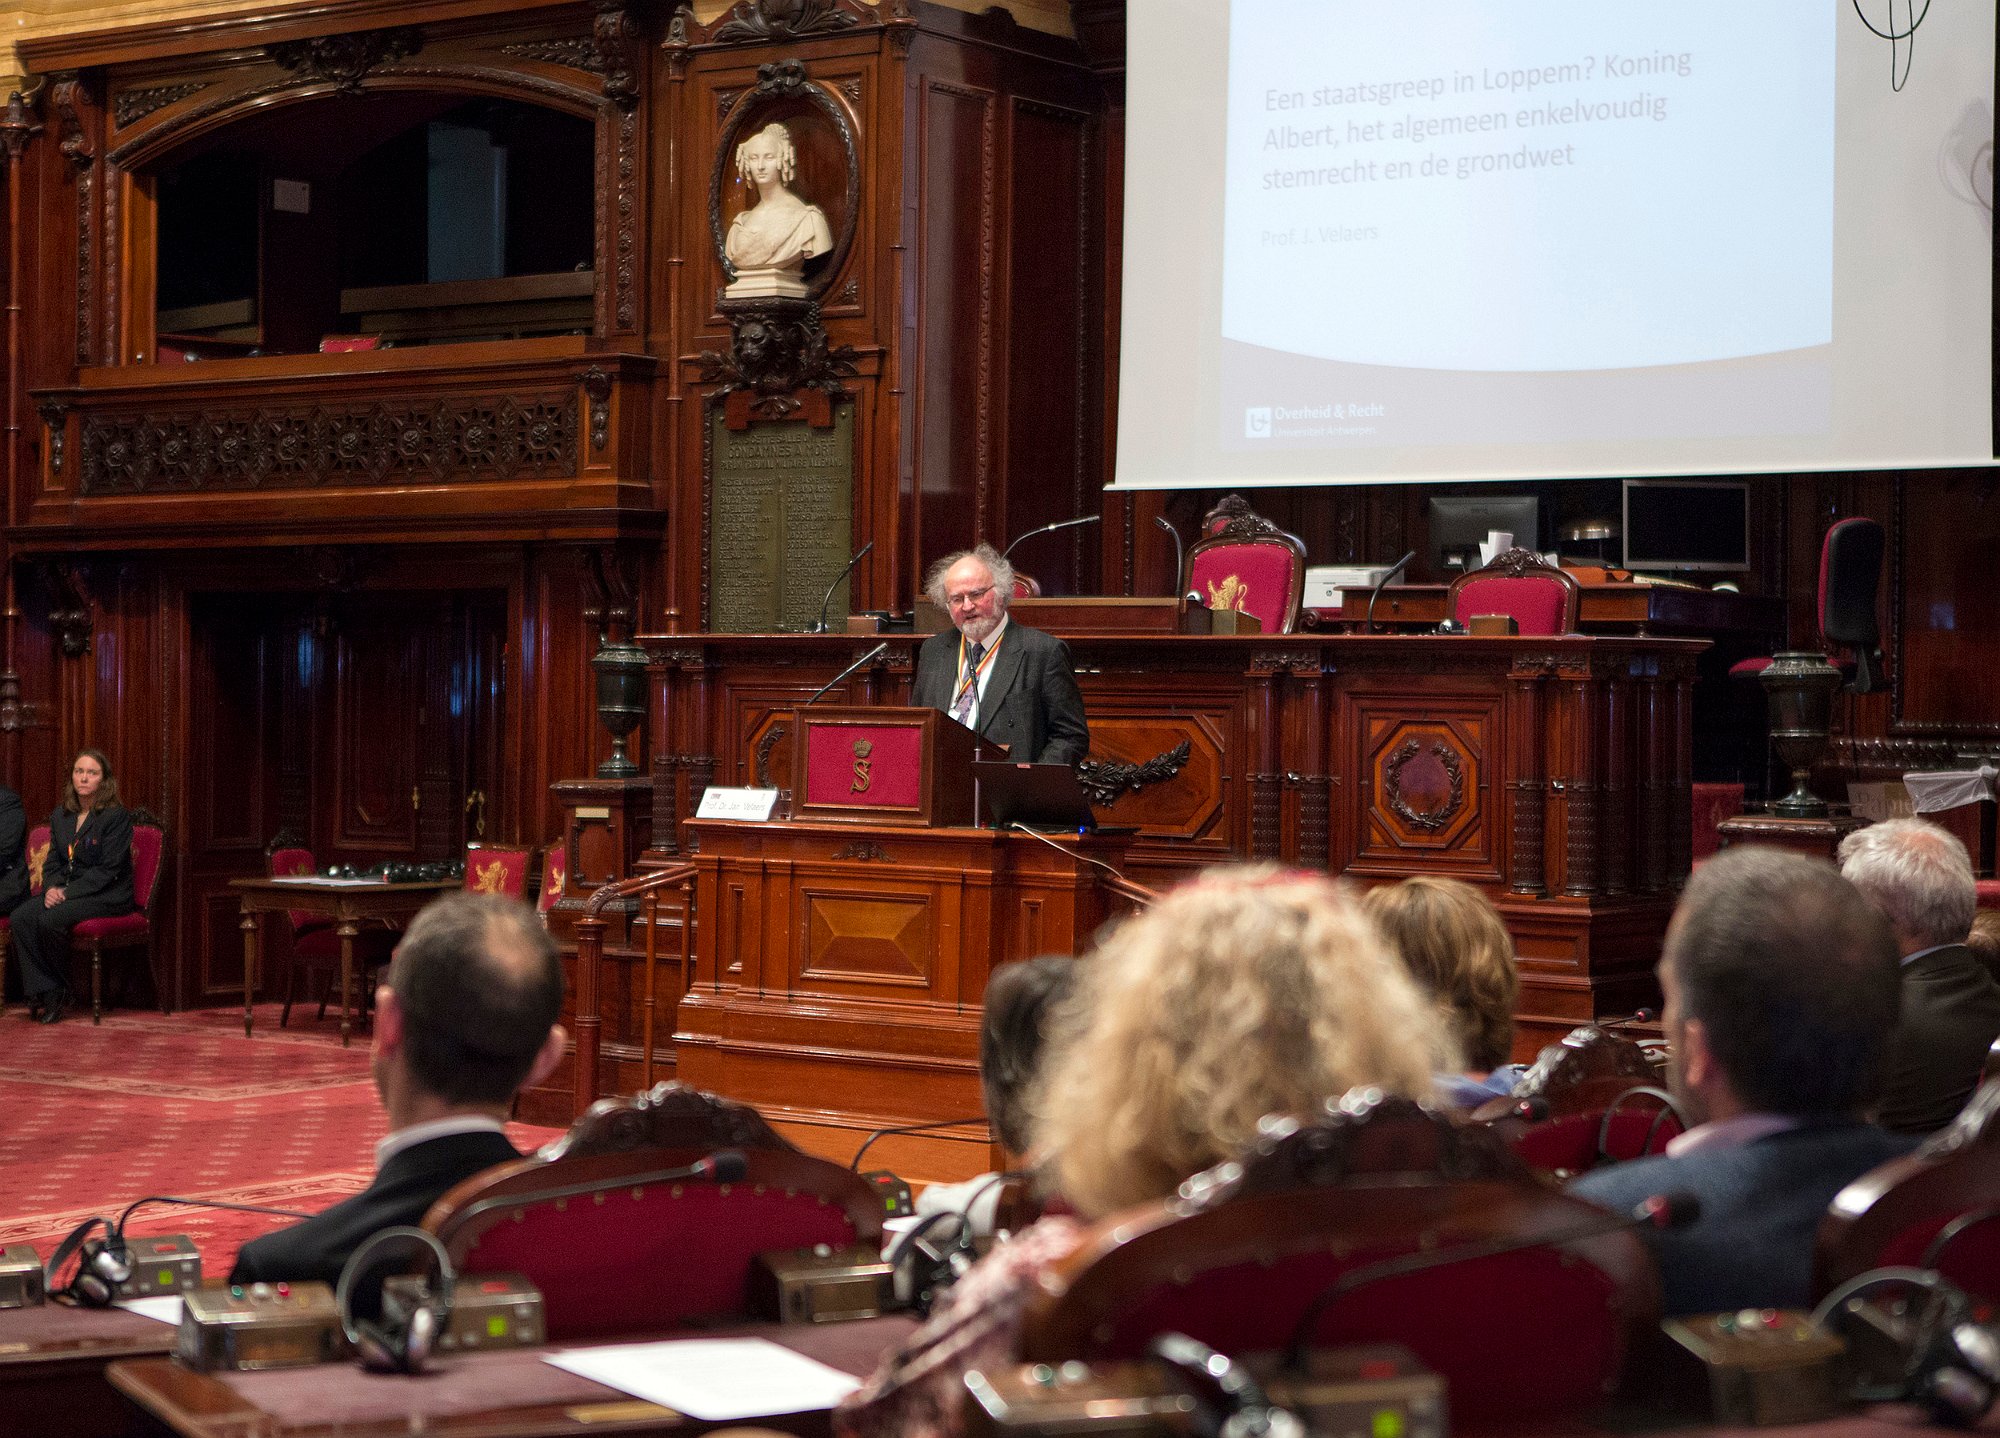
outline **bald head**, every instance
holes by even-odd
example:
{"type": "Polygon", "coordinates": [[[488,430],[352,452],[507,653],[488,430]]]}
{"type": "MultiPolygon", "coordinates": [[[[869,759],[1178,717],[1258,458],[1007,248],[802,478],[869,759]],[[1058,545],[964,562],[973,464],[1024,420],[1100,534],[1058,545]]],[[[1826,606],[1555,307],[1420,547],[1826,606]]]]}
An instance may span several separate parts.
{"type": "Polygon", "coordinates": [[[438,899],[420,912],[400,943],[386,980],[403,1014],[403,1052],[412,1080],[427,1094],[451,1104],[504,1104],[510,1100],[534,1065],[561,1011],[562,981],[555,943],[530,908],[516,900],[459,892],[438,899]]]}

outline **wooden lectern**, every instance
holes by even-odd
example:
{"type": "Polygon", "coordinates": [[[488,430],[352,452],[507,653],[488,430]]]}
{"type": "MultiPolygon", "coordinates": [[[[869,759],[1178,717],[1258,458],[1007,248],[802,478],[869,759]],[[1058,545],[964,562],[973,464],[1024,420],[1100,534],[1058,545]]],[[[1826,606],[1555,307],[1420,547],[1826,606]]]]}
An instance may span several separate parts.
{"type": "Polygon", "coordinates": [[[845,1162],[873,1129],[932,1123],[936,1130],[887,1140],[870,1151],[869,1162],[921,1181],[956,1179],[1005,1164],[986,1130],[977,1067],[979,1014],[987,978],[999,963],[1048,953],[1079,954],[1120,902],[1100,880],[1124,858],[1124,839],[1070,834],[1049,838],[973,828],[972,759],[993,747],[935,708],[805,708],[793,711],[793,816],[789,822],[692,821],[697,879],[694,974],[676,1014],[677,1077],[692,1085],[750,1103],[807,1150],[845,1162]]]}
{"type": "Polygon", "coordinates": [[[971,763],[996,748],[979,739],[972,731],[933,707],[803,707],[793,712],[793,819],[920,827],[961,826],[974,822],[974,790],[971,763]]]}

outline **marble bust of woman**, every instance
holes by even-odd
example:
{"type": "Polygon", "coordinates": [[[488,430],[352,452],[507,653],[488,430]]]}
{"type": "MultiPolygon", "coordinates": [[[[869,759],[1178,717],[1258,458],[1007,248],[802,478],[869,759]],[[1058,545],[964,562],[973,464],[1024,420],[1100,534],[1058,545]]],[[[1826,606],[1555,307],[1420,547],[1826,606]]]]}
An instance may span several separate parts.
{"type": "Polygon", "coordinates": [[[726,233],[724,250],[738,277],[724,292],[729,297],[802,296],[807,292],[802,273],[805,260],[827,254],[832,248],[831,232],[824,212],[788,188],[796,172],[796,153],[790,133],[783,123],[772,122],[742,142],[736,152],[736,171],[756,190],[757,201],[737,216],[726,233]]]}

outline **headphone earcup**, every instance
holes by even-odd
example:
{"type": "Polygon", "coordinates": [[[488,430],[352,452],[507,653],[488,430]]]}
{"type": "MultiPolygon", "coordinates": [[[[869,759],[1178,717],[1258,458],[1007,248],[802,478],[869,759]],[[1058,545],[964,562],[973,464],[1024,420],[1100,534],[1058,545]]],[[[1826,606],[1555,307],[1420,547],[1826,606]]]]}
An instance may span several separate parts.
{"type": "Polygon", "coordinates": [[[84,1266],[92,1273],[113,1287],[124,1284],[132,1278],[134,1268],[129,1249],[120,1239],[85,1246],[84,1266]]]}
{"type": "Polygon", "coordinates": [[[357,1320],[354,1325],[353,1342],[364,1367],[377,1372],[404,1372],[404,1330],[399,1327],[382,1325],[370,1320],[357,1320]]]}
{"type": "Polygon", "coordinates": [[[1978,1424],[1992,1405],[1996,1395],[1994,1385],[1968,1368],[1949,1361],[1923,1374],[1911,1398],[1936,1422],[1957,1428],[1969,1428],[1978,1424]]]}

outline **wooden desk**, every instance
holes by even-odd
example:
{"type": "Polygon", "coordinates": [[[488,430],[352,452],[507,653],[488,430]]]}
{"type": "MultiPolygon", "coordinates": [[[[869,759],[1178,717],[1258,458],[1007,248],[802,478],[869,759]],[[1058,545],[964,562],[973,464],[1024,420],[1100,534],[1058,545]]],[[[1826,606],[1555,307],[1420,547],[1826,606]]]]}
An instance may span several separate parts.
{"type": "Polygon", "coordinates": [[[65,1438],[112,1438],[143,1431],[143,1418],[110,1386],[105,1371],[113,1361],[157,1356],[172,1352],[176,1328],[117,1308],[98,1310],[51,1305],[0,1311],[0,1428],[8,1432],[61,1434],[65,1438]]]}
{"type": "Polygon", "coordinates": [[[246,1038],[253,1030],[252,1001],[258,978],[262,948],[260,914],[278,911],[304,911],[332,918],[340,944],[341,1041],[344,1047],[350,1043],[353,1009],[351,1002],[353,942],[362,927],[370,924],[401,930],[433,898],[461,887],[455,880],[390,883],[324,883],[305,878],[250,878],[232,880],[230,886],[238,892],[244,944],[244,1027],[246,1038]]]}
{"type": "MultiPolygon", "coordinates": [[[[117,1363],[110,1371],[110,1383],[174,1433],[189,1438],[289,1438],[337,1432],[346,1438],[404,1438],[415,1431],[444,1438],[555,1438],[584,1434],[697,1434],[722,1425],[694,1420],[543,1363],[543,1349],[470,1354],[438,1361],[424,1377],[370,1374],[351,1364],[247,1373],[200,1374],[164,1358],[117,1363]]],[[[861,1378],[873,1370],[880,1356],[915,1327],[911,1318],[895,1316],[842,1324],[768,1325],[677,1335],[687,1337],[751,1336],[765,1338],[861,1378]]],[[[821,1410],[752,1420],[755,1425],[809,1435],[830,1433],[829,1412],[821,1410]]]]}
{"type": "MultiPolygon", "coordinates": [[[[1783,635],[1786,609],[1782,598],[1672,585],[1609,582],[1580,585],[1578,624],[1583,631],[1597,633],[1717,635],[1724,634],[1783,635]]],[[[1375,621],[1382,630],[1433,628],[1445,617],[1446,584],[1415,584],[1386,586],[1376,606],[1375,621]]],[[[1343,629],[1359,632],[1367,618],[1368,590],[1342,590],[1340,608],[1305,610],[1304,627],[1325,632],[1343,629]]]]}

